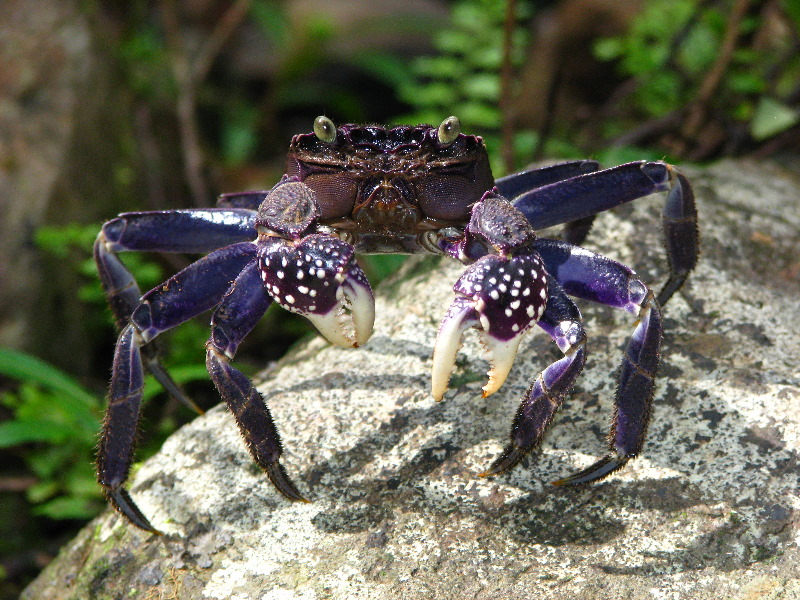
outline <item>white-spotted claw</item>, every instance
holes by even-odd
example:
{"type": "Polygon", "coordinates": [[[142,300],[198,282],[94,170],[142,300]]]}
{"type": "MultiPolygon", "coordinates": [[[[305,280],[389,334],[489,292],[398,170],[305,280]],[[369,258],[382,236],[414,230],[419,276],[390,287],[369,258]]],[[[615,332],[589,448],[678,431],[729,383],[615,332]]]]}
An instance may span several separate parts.
{"type": "Polygon", "coordinates": [[[482,388],[484,397],[491,395],[502,386],[511,368],[523,335],[542,316],[547,300],[546,286],[540,259],[536,255],[509,257],[490,255],[482,258],[468,268],[454,287],[457,296],[451,304],[439,330],[433,354],[432,395],[437,400],[441,400],[447,388],[464,332],[472,326],[477,329],[490,366],[487,383],[482,388]]]}
{"type": "Polygon", "coordinates": [[[355,252],[352,246],[332,236],[324,234],[316,234],[305,237],[300,243],[278,238],[264,242],[264,248],[259,256],[262,278],[267,291],[273,299],[285,309],[308,318],[321,334],[333,344],[348,348],[363,345],[372,335],[375,314],[374,299],[366,276],[355,260],[355,252]]]}

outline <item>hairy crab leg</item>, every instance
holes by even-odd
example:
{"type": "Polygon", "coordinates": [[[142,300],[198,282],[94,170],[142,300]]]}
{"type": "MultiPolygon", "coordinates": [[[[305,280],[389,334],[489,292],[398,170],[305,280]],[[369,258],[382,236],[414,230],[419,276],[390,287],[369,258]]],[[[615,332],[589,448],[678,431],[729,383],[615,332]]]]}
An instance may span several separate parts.
{"type": "Polygon", "coordinates": [[[135,439],[144,383],[141,348],[160,334],[212,308],[220,302],[231,283],[248,263],[255,264],[256,246],[251,243],[239,243],[216,251],[192,264],[143,296],[120,335],[115,352],[107,408],[97,455],[98,479],[113,505],[133,523],[143,529],[157,533],[132,500],[123,486],[127,479],[134,453],[135,439]]]}
{"type": "Polygon", "coordinates": [[[586,337],[581,322],[580,312],[552,277],[548,277],[548,298],[546,307],[538,325],[547,332],[565,355],[540,372],[523,399],[516,413],[510,434],[511,440],[503,452],[481,476],[497,475],[513,467],[529,452],[539,445],[563,399],[570,391],[586,362],[586,337]]]}
{"type": "MultiPolygon", "coordinates": [[[[699,236],[697,228],[697,216],[694,195],[687,179],[676,168],[661,162],[649,162],[639,161],[571,178],[522,193],[513,199],[513,203],[528,219],[535,230],[563,223],[584,220],[598,213],[655,192],[668,192],[662,216],[670,273],[669,277],[658,296],[659,303],[664,304],[681,286],[696,263],[699,251],[699,236]]],[[[574,233],[573,239],[580,237],[580,233],[574,233]]]]}
{"type": "Polygon", "coordinates": [[[254,240],[256,233],[254,224],[256,216],[254,211],[241,208],[206,208],[163,211],[151,211],[124,213],[104,224],[99,237],[109,252],[130,251],[177,252],[181,253],[206,253],[234,243],[254,240]]]}
{"type": "MultiPolygon", "coordinates": [[[[592,160],[576,160],[557,164],[512,174],[498,179],[495,183],[502,195],[507,198],[514,198],[534,189],[562,181],[570,178],[595,172],[599,169],[599,162],[592,160]]],[[[585,217],[565,223],[562,233],[563,240],[573,244],[581,244],[586,238],[597,215],[590,215],[585,217]]]]}
{"type": "Polygon", "coordinates": [[[133,455],[144,383],[142,362],[139,347],[141,343],[133,326],[128,324],[121,332],[115,350],[108,402],[98,449],[97,460],[98,479],[112,505],[135,525],[140,528],[157,534],[160,533],[152,526],[133,501],[123,486],[128,476],[133,455]]]}
{"type": "Polygon", "coordinates": [[[230,365],[238,346],[263,315],[272,301],[261,280],[261,271],[257,262],[253,262],[242,271],[213,314],[211,322],[212,333],[207,345],[207,368],[215,385],[234,416],[252,457],[263,468],[278,491],[291,500],[306,501],[289,478],[279,461],[282,451],[280,437],[264,398],[245,375],[230,365]]]}
{"type": "Polygon", "coordinates": [[[696,205],[692,188],[685,176],[677,170],[673,170],[673,175],[676,181],[668,193],[667,200],[662,213],[662,227],[664,231],[665,243],[670,264],[670,276],[659,293],[657,299],[659,305],[664,305],[675,292],[680,289],[688,276],[695,266],[697,261],[699,250],[699,236],[697,226],[697,216],[696,205]]]}
{"type": "Polygon", "coordinates": [[[625,350],[615,401],[615,408],[609,440],[609,453],[584,470],[552,483],[556,485],[574,485],[596,481],[618,469],[642,451],[650,416],[662,334],[662,319],[659,306],[651,290],[627,267],[610,259],[566,243],[552,240],[537,240],[536,247],[549,272],[561,285],[567,294],[607,305],[637,315],[636,326],[625,350]]]}
{"type": "MultiPolygon", "coordinates": [[[[239,209],[189,209],[174,211],[154,211],[134,213],[125,213],[105,224],[97,238],[94,248],[94,256],[102,286],[108,299],[117,328],[121,330],[126,326],[142,295],[139,287],[133,276],[116,255],[119,251],[148,251],[194,253],[206,253],[231,244],[255,239],[255,212],[239,209]]],[[[160,363],[156,343],[143,347],[145,366],[171,395],[198,413],[202,412],[183,392],[160,363]]]]}
{"type": "Polygon", "coordinates": [[[528,191],[578,176],[594,172],[599,169],[599,162],[592,160],[575,160],[515,173],[496,179],[495,184],[502,196],[506,198],[515,198],[528,191]]]}

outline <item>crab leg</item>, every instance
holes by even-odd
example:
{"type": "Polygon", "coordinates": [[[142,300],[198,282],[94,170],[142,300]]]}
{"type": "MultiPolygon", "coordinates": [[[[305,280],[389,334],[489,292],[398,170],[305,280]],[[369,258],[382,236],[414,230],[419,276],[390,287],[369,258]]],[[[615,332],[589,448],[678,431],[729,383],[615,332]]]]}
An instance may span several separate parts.
{"type": "Polygon", "coordinates": [[[122,330],[115,349],[112,378],[109,391],[109,397],[97,454],[97,464],[98,480],[104,489],[109,500],[113,506],[139,528],[155,533],[159,533],[149,522],[133,501],[124,486],[132,461],[144,383],[142,362],[139,347],[141,343],[137,338],[135,329],[131,324],[122,330]]]}
{"type": "Polygon", "coordinates": [[[639,454],[643,446],[651,411],[655,376],[658,363],[662,332],[662,320],[660,310],[652,292],[630,269],[610,259],[565,243],[551,240],[537,240],[536,247],[550,274],[557,279],[567,294],[611,306],[637,315],[637,324],[625,350],[615,401],[615,408],[609,440],[609,453],[586,469],[553,483],[557,485],[574,485],[598,480],[623,466],[629,459],[639,454]]]}
{"type": "Polygon", "coordinates": [[[511,440],[502,454],[481,476],[489,476],[504,472],[517,464],[526,454],[539,445],[557,410],[584,367],[586,360],[585,342],[586,338],[581,322],[580,312],[552,277],[548,277],[548,298],[546,307],[538,325],[548,333],[564,354],[563,358],[553,363],[540,373],[524,397],[516,413],[510,434],[511,440]]]}
{"type": "MultiPolygon", "coordinates": [[[[599,169],[599,162],[592,160],[576,160],[513,174],[497,179],[495,183],[501,194],[507,198],[514,198],[535,189],[571,178],[595,172],[599,169]]],[[[593,214],[565,223],[562,232],[562,236],[567,242],[580,245],[585,240],[597,215],[593,214]]]]}
{"type": "MultiPolygon", "coordinates": [[[[670,275],[658,296],[659,303],[664,304],[681,286],[696,263],[699,250],[696,207],[693,192],[686,178],[673,167],[661,162],[648,162],[640,161],[572,178],[525,192],[514,198],[513,203],[529,220],[535,230],[563,223],[578,221],[583,223],[593,215],[655,192],[669,192],[662,214],[662,223],[665,236],[670,275]]],[[[577,231],[572,234],[570,241],[579,241],[581,233],[577,231]]]]}
{"type": "Polygon", "coordinates": [[[599,167],[599,162],[592,160],[575,160],[515,173],[496,179],[495,184],[502,196],[506,198],[514,198],[534,189],[575,177],[597,171],[599,167]]]}
{"type": "Polygon", "coordinates": [[[230,364],[240,343],[252,329],[272,302],[261,281],[260,268],[254,261],[242,271],[212,316],[212,334],[207,344],[207,368],[215,385],[234,416],[249,450],[255,461],[263,468],[274,485],[283,495],[292,500],[305,501],[278,461],[282,453],[280,437],[264,399],[249,379],[230,364]]]}
{"type": "Polygon", "coordinates": [[[178,325],[218,304],[236,277],[249,262],[255,264],[256,245],[249,243],[240,243],[215,251],[189,266],[143,296],[120,335],[116,346],[107,408],[97,455],[98,480],[105,490],[112,504],[135,524],[145,530],[156,532],[132,500],[123,486],[127,479],[134,452],[135,439],[144,383],[141,348],[162,332],[178,325]]]}
{"type": "MultiPolygon", "coordinates": [[[[189,210],[124,213],[104,225],[95,243],[94,254],[99,276],[118,329],[122,330],[127,324],[131,315],[139,304],[142,295],[139,287],[133,276],[115,254],[121,251],[144,251],[204,253],[235,243],[255,239],[255,212],[239,209],[189,209],[189,210]]],[[[171,395],[197,412],[201,412],[191,400],[185,395],[160,363],[155,343],[143,348],[147,368],[171,395]]]]}

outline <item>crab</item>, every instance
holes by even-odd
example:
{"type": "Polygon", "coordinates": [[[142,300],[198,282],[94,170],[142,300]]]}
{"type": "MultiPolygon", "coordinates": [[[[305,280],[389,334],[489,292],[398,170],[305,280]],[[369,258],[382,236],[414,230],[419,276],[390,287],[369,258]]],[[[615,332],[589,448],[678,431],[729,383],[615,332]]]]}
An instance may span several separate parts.
{"type": "Polygon", "coordinates": [[[268,407],[252,381],[231,364],[239,345],[273,302],[310,320],[332,344],[350,348],[366,344],[374,328],[374,301],[369,282],[355,259],[358,253],[427,253],[449,256],[467,266],[454,286],[455,298],[447,309],[434,346],[431,391],[437,401],[444,397],[465,330],[477,328],[490,365],[483,397],[495,393],[504,383],[524,334],[536,324],[550,336],[564,355],[539,372],[518,406],[506,448],[481,476],[506,472],[539,445],[555,413],[586,364],[586,338],[579,310],[569,295],[627,311],[637,318],[623,357],[606,454],[589,467],[552,483],[556,485],[579,485],[605,478],[642,451],[648,425],[662,334],[661,306],[680,288],[695,265],[699,251],[695,199],[686,177],[666,162],[634,162],[603,170],[592,160],[566,162],[494,179],[483,139],[462,133],[457,117],[449,117],[438,126],[336,125],[326,117],[317,117],[312,132],[292,137],[285,176],[271,189],[221,195],[215,208],[123,213],[104,224],[93,249],[100,278],[120,332],[114,356],[108,403],[98,450],[98,480],[111,504],[137,527],[158,534],[125,488],[134,453],[145,367],[173,396],[194,407],[160,363],[151,343],[160,334],[213,308],[206,363],[211,379],[234,416],[251,455],[281,494],[290,500],[306,501],[281,464],[282,444],[268,407]],[[597,213],[656,192],[667,192],[661,219],[670,274],[657,296],[628,266],[581,247],[597,213]],[[207,254],[144,295],[117,255],[121,250],[207,254]],[[560,238],[537,238],[536,230],[564,224],[560,238]]]}

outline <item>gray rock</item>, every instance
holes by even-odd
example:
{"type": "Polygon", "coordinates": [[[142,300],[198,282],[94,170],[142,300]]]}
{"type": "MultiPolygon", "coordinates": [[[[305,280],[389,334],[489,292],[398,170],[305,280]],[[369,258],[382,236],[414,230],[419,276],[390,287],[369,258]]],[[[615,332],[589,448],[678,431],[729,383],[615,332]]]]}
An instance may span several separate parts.
{"type": "MultiPolygon", "coordinates": [[[[260,386],[284,435],[286,466],[312,504],[289,503],[280,497],[250,459],[228,412],[220,406],[177,432],[136,474],[131,494],[165,536],[149,536],[110,511],[89,524],[29,588],[22,598],[218,598],[269,600],[339,598],[535,598],[605,599],[800,598],[798,538],[800,421],[800,308],[800,180],[770,163],[726,162],[703,171],[688,170],[698,194],[703,238],[703,258],[687,286],[667,305],[663,361],[645,454],[602,483],[578,489],[554,488],[547,483],[586,465],[603,453],[622,345],[633,326],[627,314],[583,304],[591,354],[583,378],[558,415],[541,450],[507,475],[483,479],[476,477],[502,449],[519,399],[537,372],[559,355],[541,331],[528,336],[507,384],[495,395],[482,400],[480,390],[486,367],[474,335],[468,335],[449,394],[438,404],[428,394],[432,344],[461,266],[429,258],[415,259],[379,291],[376,332],[364,349],[348,351],[332,348],[318,338],[301,346],[262,378],[260,386]]],[[[652,198],[601,216],[587,245],[634,266],[643,278],[660,284],[665,274],[657,223],[662,198],[652,198]]]]}

